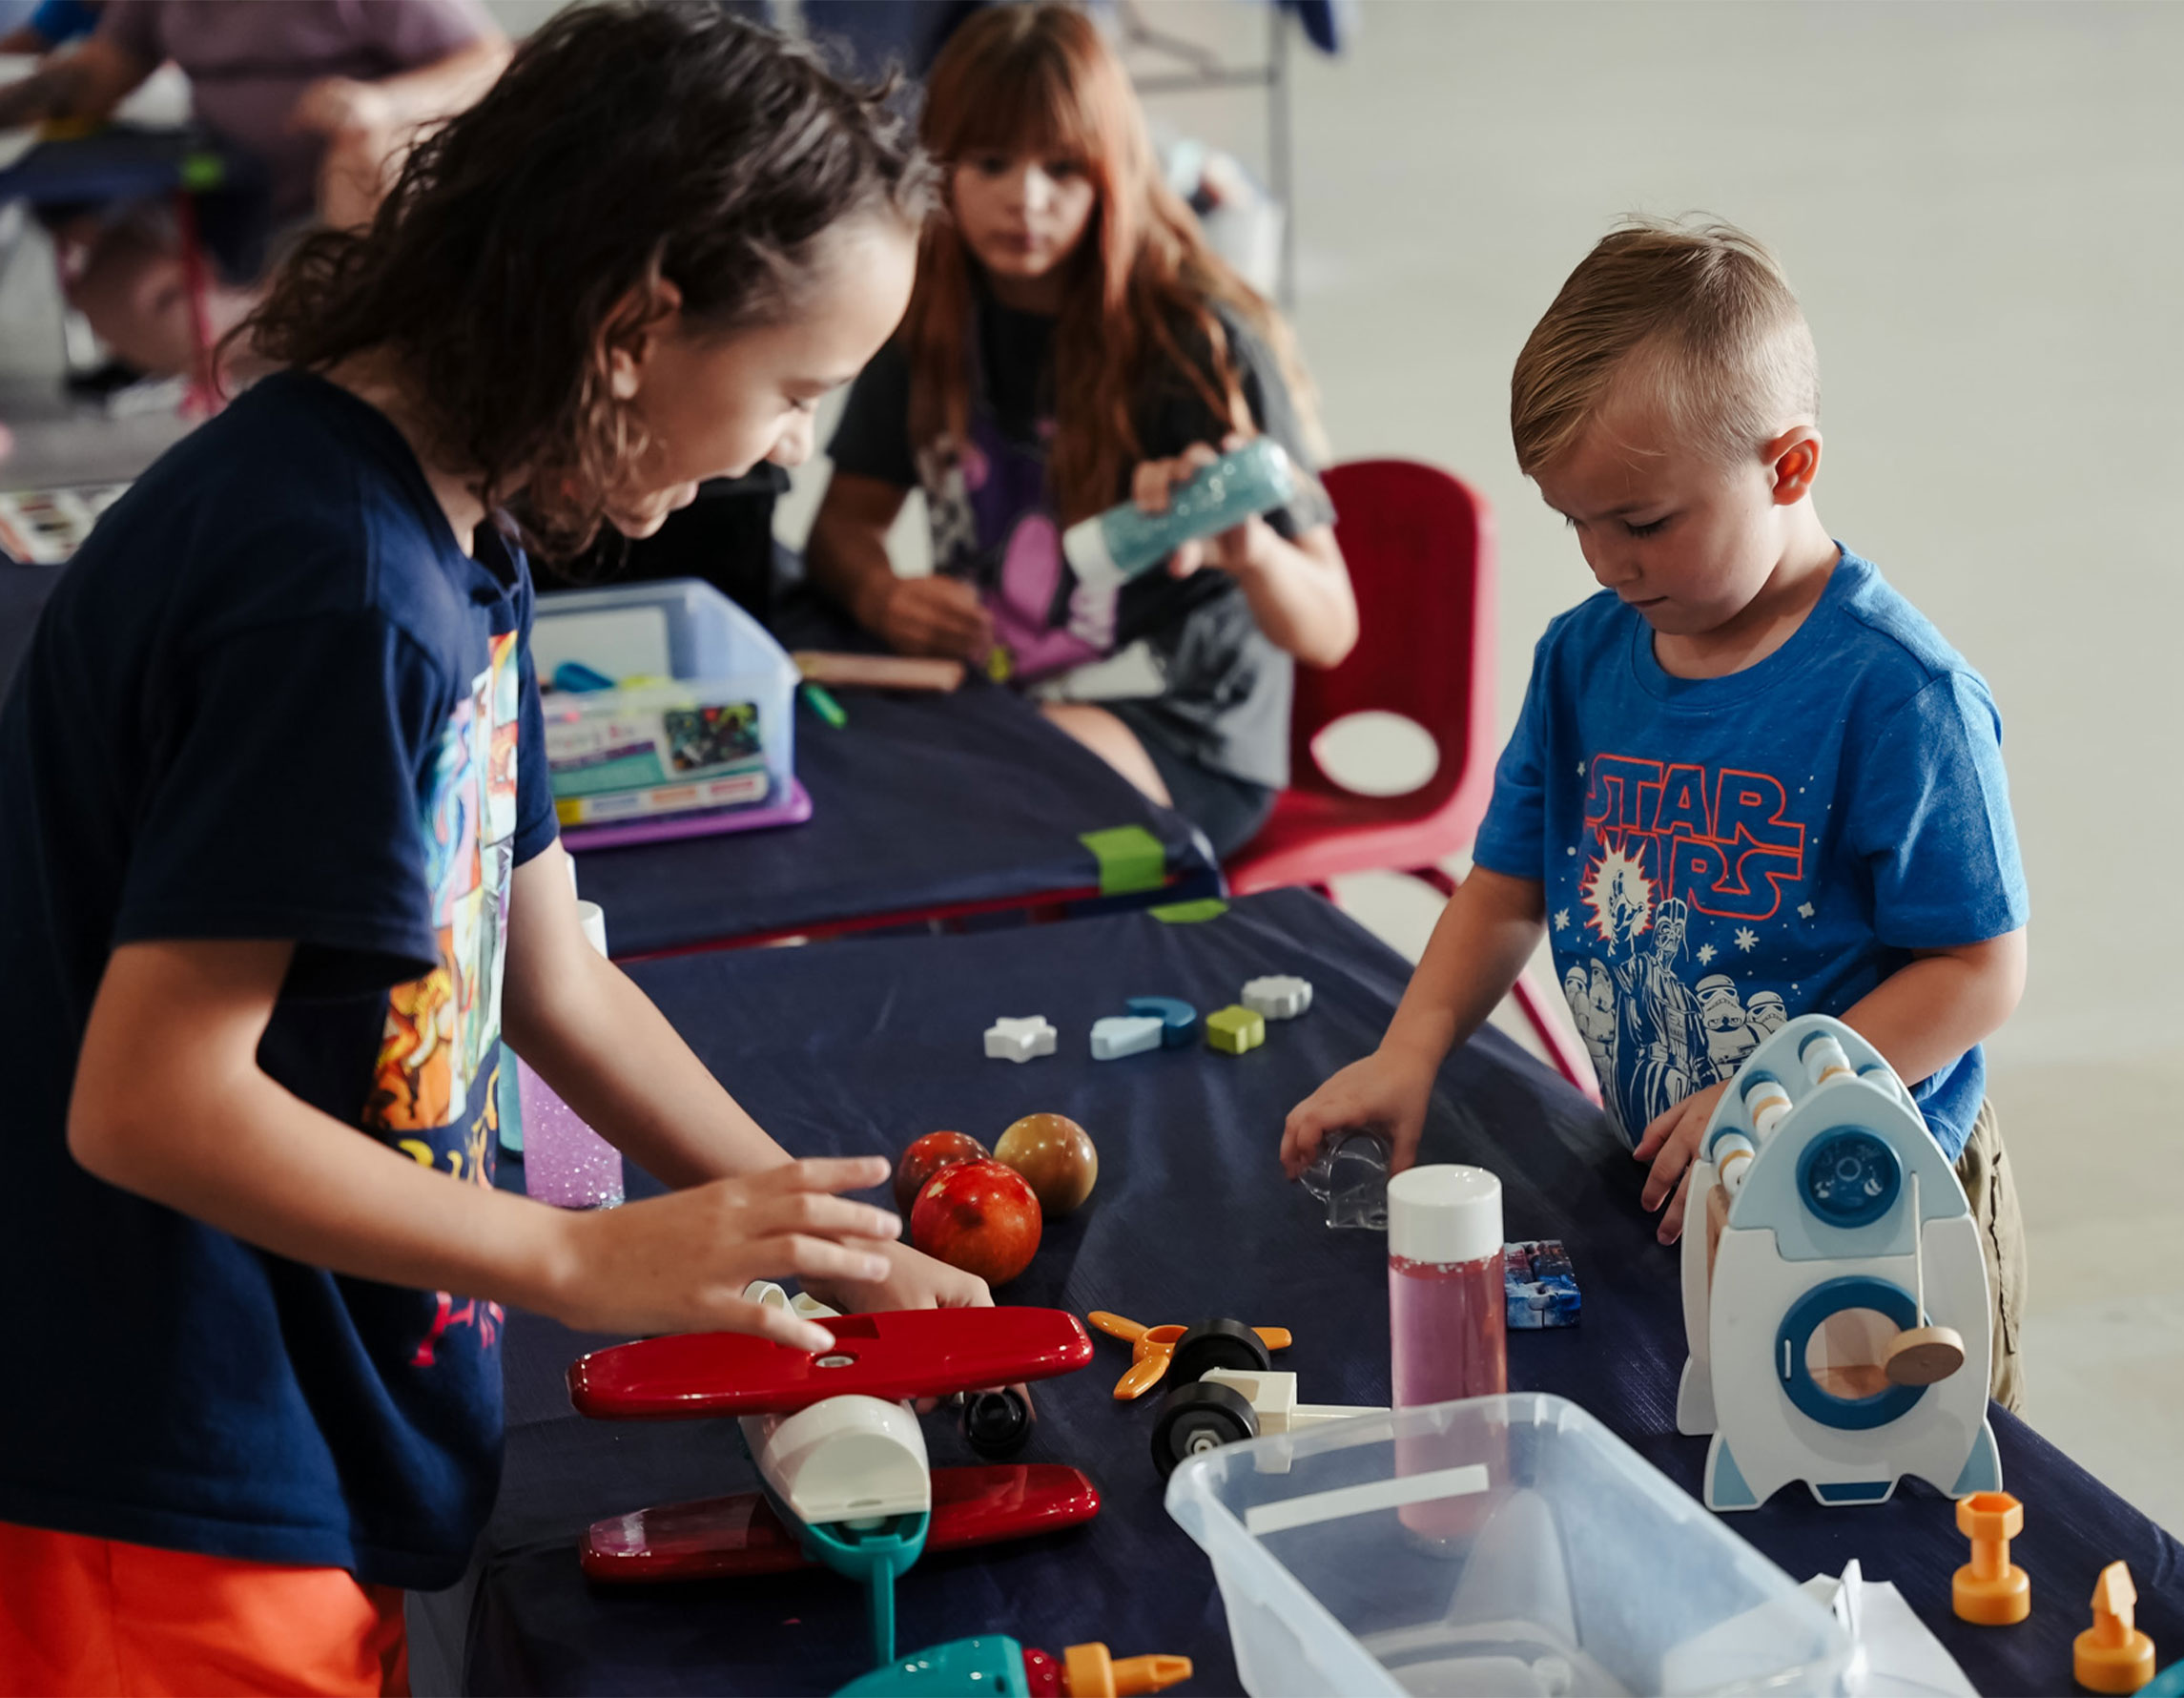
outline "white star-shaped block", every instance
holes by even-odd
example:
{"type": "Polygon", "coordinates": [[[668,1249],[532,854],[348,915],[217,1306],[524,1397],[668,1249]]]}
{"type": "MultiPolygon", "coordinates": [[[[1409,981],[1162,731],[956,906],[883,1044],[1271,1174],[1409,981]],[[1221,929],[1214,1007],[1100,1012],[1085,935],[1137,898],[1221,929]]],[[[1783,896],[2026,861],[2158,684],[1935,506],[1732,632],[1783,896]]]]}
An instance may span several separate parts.
{"type": "Polygon", "coordinates": [[[1815,908],[1811,902],[1807,901],[1799,907],[1798,912],[1802,918],[1809,920],[1814,916],[1815,908]]]}
{"type": "Polygon", "coordinates": [[[990,1059],[1001,1059],[1023,1063],[1037,1057],[1056,1054],[1058,1029],[1042,1016],[999,1018],[983,1034],[985,1056],[990,1059]]]}
{"type": "Polygon", "coordinates": [[[1242,991],[1242,1004],[1267,1019],[1289,1019],[1301,1014],[1310,1006],[1313,992],[1310,982],[1293,975],[1271,975],[1246,982],[1242,991]]]}
{"type": "Polygon", "coordinates": [[[1103,1017],[1094,1022],[1090,1036],[1090,1046],[1093,1060],[1111,1060],[1161,1048],[1165,1023],[1157,1016],[1123,1015],[1103,1017]]]}

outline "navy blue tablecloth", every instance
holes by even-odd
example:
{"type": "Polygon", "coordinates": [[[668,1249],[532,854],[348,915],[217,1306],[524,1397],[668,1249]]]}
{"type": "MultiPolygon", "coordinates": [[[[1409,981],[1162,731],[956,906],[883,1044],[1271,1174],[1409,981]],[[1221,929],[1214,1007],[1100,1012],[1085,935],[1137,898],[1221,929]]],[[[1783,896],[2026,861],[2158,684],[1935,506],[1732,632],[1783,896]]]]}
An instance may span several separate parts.
{"type": "Polygon", "coordinates": [[[793,827],[581,853],[577,859],[580,890],[606,910],[610,947],[617,957],[665,952],[845,925],[864,926],[943,909],[1033,905],[1099,890],[1101,869],[1080,834],[1122,826],[1142,826],[1164,848],[1168,883],[1164,889],[1086,901],[1087,911],[1218,893],[1220,874],[1205,838],[1182,817],[1146,800],[1130,783],[1013,693],[975,679],[949,695],[840,690],[848,723],[836,729],[799,705],[795,770],[814,802],[812,821],[793,827]]]}
{"type": "MultiPolygon", "coordinates": [[[[1220,920],[1175,926],[1140,914],[961,937],[702,956],[639,966],[636,976],[710,1065],[785,1145],[801,1152],[897,1152],[912,1136],[947,1126],[991,1140],[1019,1114],[1055,1108],[1080,1119],[1100,1146],[1100,1185],[1079,1216],[1050,1224],[1035,1265],[1003,1294],[1014,1302],[1116,1311],[1149,1324],[1223,1314],[1296,1332],[1286,1357],[1308,1401],[1381,1403],[1391,1396],[1382,1235],[1325,1229],[1309,1197],[1283,1181],[1273,1153],[1283,1113],[1303,1092],[1376,1042],[1407,974],[1402,961],[1321,900],[1292,890],[1240,901],[1220,920]],[[1299,971],[1316,984],[1315,1006],[1242,1059],[1195,1048],[1092,1064],[1088,1023],[1132,994],[1179,994],[1205,1009],[1231,1001],[1248,976],[1299,971]],[[1061,1054],[1022,1066],[982,1060],[979,1033],[997,1015],[1036,1012],[1061,1026],[1061,1054]]],[[[731,1423],[592,1424],[570,1412],[562,1377],[574,1356],[604,1342],[520,1314],[507,1332],[508,1459],[499,1506],[464,1589],[420,1602],[418,1645],[460,1646],[475,1692],[823,1692],[856,1674],[864,1632],[859,1590],[828,1575],[616,1590],[583,1580],[574,1545],[590,1520],[650,1503],[750,1488],[755,1480],[731,1423]]],[[[1659,1246],[1638,1202],[1642,1172],[1593,1108],[1492,1030],[1450,1059],[1432,1107],[1425,1155],[1488,1165],[1504,1178],[1508,1234],[1564,1238],[1587,1298],[1579,1329],[1511,1336],[1510,1384],[1576,1399],[1695,1495],[1707,1443],[1674,1432],[1674,1400],[1683,1346],[1675,1251],[1659,1246]]],[[[1121,1654],[1162,1649],[1196,1660],[1195,1692],[1236,1689],[1224,1615],[1207,1562],[1165,1514],[1147,1449],[1153,1400],[1118,1406],[1109,1396],[1127,1353],[1102,1338],[1092,1369],[1037,1389],[1041,1419],[1028,1456],[1085,1467],[1105,1499],[1097,1522],[1044,1541],[925,1561],[902,1584],[899,1607],[904,1648],[990,1630],[1050,1647],[1102,1638],[1121,1654]]],[[[1967,1554],[1948,1501],[1914,1481],[1881,1507],[1823,1510],[1796,1487],[1727,1523],[1800,1579],[1860,1559],[1868,1577],[1893,1581],[1986,1693],[2064,1691],[2097,1569],[2120,1556],[2132,1565],[2143,1625],[2169,1657],[2184,1649],[2184,1549],[2019,1421],[1994,1412],[2006,1481],[2029,1507],[2015,1554],[2035,1585],[2032,1620],[2009,1630],[1969,1628],[1949,1615],[1948,1578],[1967,1554]]],[[[972,1460],[937,1417],[926,1423],[937,1465],[972,1460]]]]}

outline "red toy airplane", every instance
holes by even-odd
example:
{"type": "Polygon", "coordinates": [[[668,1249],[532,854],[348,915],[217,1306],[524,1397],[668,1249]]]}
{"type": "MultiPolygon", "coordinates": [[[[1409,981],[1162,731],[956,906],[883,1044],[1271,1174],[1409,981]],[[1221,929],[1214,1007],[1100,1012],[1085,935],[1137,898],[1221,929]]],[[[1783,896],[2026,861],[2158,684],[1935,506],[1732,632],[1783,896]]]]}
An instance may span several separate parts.
{"type": "MultiPolygon", "coordinates": [[[[581,1550],[584,1571],[597,1580],[644,1582],[771,1573],[821,1563],[869,1584],[877,1662],[893,1656],[893,1582],[925,1548],[953,1549],[1025,1537],[1080,1523],[1098,1514],[1098,1491],[1081,1470],[1058,1464],[929,1469],[920,1429],[905,1402],[1058,1376],[1089,1364],[1093,1346],[1077,1319],[1065,1312],[1025,1308],[929,1310],[841,1316],[801,1298],[797,1310],[822,1322],[835,1337],[832,1349],[812,1354],[741,1333],[672,1336],[609,1348],[580,1358],[567,1374],[574,1407],[598,1418],[664,1419],[738,1416],[767,1490],[648,1509],[596,1522],[581,1550]]],[[[753,1287],[752,1300],[788,1303],[776,1287],[753,1287]]]]}

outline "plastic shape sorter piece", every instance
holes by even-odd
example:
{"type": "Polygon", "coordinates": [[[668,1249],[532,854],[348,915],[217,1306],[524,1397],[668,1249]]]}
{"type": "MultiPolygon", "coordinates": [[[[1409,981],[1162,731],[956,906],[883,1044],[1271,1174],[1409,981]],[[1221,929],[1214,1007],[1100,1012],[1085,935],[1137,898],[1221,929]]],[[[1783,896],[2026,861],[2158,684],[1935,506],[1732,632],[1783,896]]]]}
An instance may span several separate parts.
{"type": "Polygon", "coordinates": [[[984,1054],[989,1059],[1000,1059],[1022,1063],[1039,1056],[1053,1055],[1057,1050],[1058,1031],[1042,1015],[1024,1017],[1001,1017],[983,1033],[984,1054]]]}
{"type": "Polygon", "coordinates": [[[1162,1019],[1152,1016],[1125,1015],[1102,1017],[1093,1024],[1090,1038],[1090,1052],[1094,1060],[1112,1060],[1162,1048],[1164,1027],[1162,1019]]]}
{"type": "Polygon", "coordinates": [[[726,1333],[674,1335],[610,1347],[581,1357],[567,1372],[571,1399],[578,1412],[593,1418],[690,1418],[793,1412],[833,1397],[857,1395],[891,1400],[942,1396],[1068,1373],[1091,1361],[1093,1348],[1081,1323],[1064,1311],[1004,1306],[995,1308],[904,1311],[843,1316],[822,1322],[835,1340],[828,1350],[809,1353],[749,1335],[726,1333]]]}
{"type": "Polygon", "coordinates": [[[1312,1002],[1313,988],[1309,981],[1293,975],[1275,975],[1255,978],[1244,984],[1241,999],[1243,1005],[1270,1020],[1294,1018],[1308,1009],[1312,1002]]]}
{"type": "Polygon", "coordinates": [[[1180,999],[1158,996],[1130,997],[1125,1003],[1126,1012],[1133,1015],[1156,1017],[1163,1022],[1162,1043],[1164,1047],[1188,1047],[1196,1039],[1199,1021],[1197,1010],[1192,1004],[1180,999]]]}
{"type": "Polygon", "coordinates": [[[2097,1693],[2125,1694],[2136,1692],[2153,1679],[2156,1648],[2149,1636],[2134,1626],[2135,1589],[2125,1563],[2117,1560],[2102,1570],[2091,1597],[2092,1626],[2076,1636],[2073,1645],[2073,1676],[2078,1684],[2097,1693]]]}
{"type": "Polygon", "coordinates": [[[2020,1501],[2006,1492],[1978,1492],[1957,1502],[1957,1526],[1970,1541],[1970,1562],[1957,1569],[1952,1579],[1952,1609],[1960,1619],[1980,1626],[2008,1626],[2026,1620],[2029,1612],[2030,1589],[2027,1572],[2009,1562],[2009,1542],[2023,1530],[2024,1515],[2020,1501]]]}
{"type": "Polygon", "coordinates": [[[1208,1046],[1224,1053],[1239,1055],[1263,1045],[1267,1038],[1265,1018],[1255,1010],[1233,1004],[1207,1016],[1205,1023],[1208,1046]]]}

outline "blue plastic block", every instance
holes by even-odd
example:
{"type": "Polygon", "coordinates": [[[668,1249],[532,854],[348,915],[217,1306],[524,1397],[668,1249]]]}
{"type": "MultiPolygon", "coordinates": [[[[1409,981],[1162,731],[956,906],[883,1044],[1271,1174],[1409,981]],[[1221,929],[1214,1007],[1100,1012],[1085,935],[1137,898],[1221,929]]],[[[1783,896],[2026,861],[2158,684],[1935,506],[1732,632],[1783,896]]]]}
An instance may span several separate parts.
{"type": "Polygon", "coordinates": [[[1159,1018],[1130,1015],[1104,1017],[1095,1022],[1091,1031],[1090,1046],[1095,1060],[1111,1060],[1162,1047],[1164,1024],[1159,1018]]]}
{"type": "Polygon", "coordinates": [[[1162,1046],[1168,1048],[1186,1047],[1194,1044],[1198,1026],[1198,1013],[1191,1004],[1179,999],[1156,996],[1142,996],[1128,999],[1124,1006],[1130,1014],[1155,1018],[1163,1022],[1162,1046]]]}

